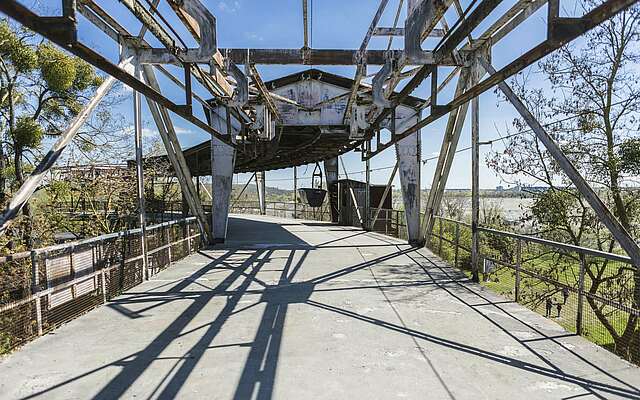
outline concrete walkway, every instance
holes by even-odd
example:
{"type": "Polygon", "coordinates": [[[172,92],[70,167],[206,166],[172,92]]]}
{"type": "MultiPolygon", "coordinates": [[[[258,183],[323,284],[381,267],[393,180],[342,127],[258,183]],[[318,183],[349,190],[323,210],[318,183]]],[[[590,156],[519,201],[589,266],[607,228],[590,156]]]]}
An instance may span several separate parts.
{"type": "Polygon", "coordinates": [[[38,398],[49,399],[181,398],[188,399],[514,399],[556,399],[629,398],[640,399],[640,370],[581,338],[568,334],[553,322],[470,283],[424,249],[417,250],[385,236],[320,223],[238,216],[231,220],[229,242],[222,248],[204,251],[178,263],[108,304],[23,347],[0,362],[0,399],[38,398]]]}

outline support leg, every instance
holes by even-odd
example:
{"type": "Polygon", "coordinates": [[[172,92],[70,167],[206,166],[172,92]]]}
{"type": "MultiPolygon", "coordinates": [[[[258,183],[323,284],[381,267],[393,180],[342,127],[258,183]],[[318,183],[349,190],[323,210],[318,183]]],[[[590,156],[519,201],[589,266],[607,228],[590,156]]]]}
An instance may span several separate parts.
{"type": "MultiPolygon", "coordinates": [[[[142,127],[141,104],[141,94],[138,92],[134,92],[134,121],[136,168],[136,176],[138,204],[138,208],[139,226],[141,230],[140,243],[142,259],[142,276],[144,280],[149,279],[149,272],[147,267],[146,234],[146,217],[144,191],[143,153],[142,150],[142,127]]],[[[136,60],[135,69],[135,74],[139,79],[141,76],[141,70],[140,65],[136,60]]]]}
{"type": "Polygon", "coordinates": [[[338,176],[338,161],[337,157],[332,159],[326,160],[324,162],[325,176],[327,188],[328,193],[331,213],[331,220],[333,223],[337,223],[339,219],[338,212],[338,190],[337,186],[338,176]]]}
{"type": "MultiPolygon", "coordinates": [[[[434,217],[438,215],[441,202],[456,151],[459,139],[467,113],[468,107],[468,102],[458,108],[451,111],[446,128],[433,179],[427,200],[425,211],[425,217],[423,225],[423,240],[429,241],[434,223],[434,217]]],[[[468,69],[463,69],[460,75],[455,95],[461,95],[467,85],[469,73],[468,69]]]]}
{"type": "MultiPolygon", "coordinates": [[[[420,231],[420,161],[421,156],[420,129],[418,131],[402,139],[395,144],[400,176],[401,186],[403,198],[408,238],[410,244],[418,244],[421,242],[420,231]]],[[[407,118],[402,125],[406,126],[411,126],[421,119],[420,115],[415,117],[407,118]]],[[[397,130],[402,132],[402,126],[397,130]]]]}
{"type": "Polygon", "coordinates": [[[297,188],[297,168],[295,165],[293,168],[293,187],[294,205],[294,209],[293,218],[296,219],[297,217],[297,207],[298,203],[297,188]]]}
{"type": "MultiPolygon", "coordinates": [[[[365,198],[364,213],[365,211],[364,220],[365,225],[364,228],[366,230],[372,230],[371,221],[371,195],[370,188],[371,184],[370,179],[370,159],[371,158],[367,157],[365,161],[365,185],[366,183],[365,192],[365,198]]],[[[371,150],[371,141],[367,139],[366,146],[366,152],[368,156],[371,150]]]]}
{"type": "MultiPolygon", "coordinates": [[[[213,136],[212,135],[211,142],[212,184],[212,225],[213,239],[214,243],[224,243],[227,233],[228,218],[233,179],[233,175],[235,162],[235,149],[213,136]]],[[[220,131],[231,134],[231,129],[226,123],[226,110],[222,107],[218,107],[218,113],[211,112],[210,119],[212,126],[220,131]]]]}
{"type": "Polygon", "coordinates": [[[266,192],[265,171],[257,171],[256,174],[256,181],[258,197],[260,212],[261,216],[266,214],[266,192]]]}
{"type": "MultiPolygon", "coordinates": [[[[212,242],[209,225],[199,195],[199,190],[194,187],[191,173],[184,157],[173,123],[167,110],[152,100],[147,97],[147,103],[152,116],[155,122],[164,145],[170,162],[176,174],[177,179],[184,197],[183,202],[197,219],[199,225],[206,243],[212,242]]],[[[153,69],[150,65],[143,65],[143,71],[145,80],[158,91],[160,88],[153,69]]]]}
{"type": "Polygon", "coordinates": [[[472,160],[472,249],[471,247],[472,279],[475,282],[479,282],[479,264],[480,260],[479,253],[479,233],[478,229],[479,225],[479,99],[476,97],[472,99],[472,160]]]}

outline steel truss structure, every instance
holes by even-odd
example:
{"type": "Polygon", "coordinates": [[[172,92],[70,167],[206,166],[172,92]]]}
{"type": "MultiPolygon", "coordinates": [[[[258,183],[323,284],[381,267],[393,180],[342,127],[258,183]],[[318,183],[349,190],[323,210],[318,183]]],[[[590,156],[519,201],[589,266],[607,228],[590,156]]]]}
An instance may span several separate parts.
{"type": "MultiPolygon", "coordinates": [[[[245,159],[258,159],[272,154],[280,139],[276,129],[288,123],[283,105],[309,114],[331,103],[341,102],[339,120],[332,132],[348,135],[348,143],[319,155],[318,159],[337,171],[337,156],[359,146],[366,161],[390,147],[395,145],[397,160],[384,197],[396,173],[400,174],[410,242],[422,242],[428,238],[440,205],[469,105],[472,109],[473,179],[473,235],[477,239],[478,221],[478,96],[497,85],[544,144],[636,265],[640,265],[640,249],[543,128],[507,85],[506,79],[634,4],[637,0],[607,0],[580,17],[561,17],[559,0],[517,0],[505,13],[495,13],[502,0],[477,0],[464,7],[459,0],[407,0],[404,27],[397,27],[404,1],[399,1],[394,27],[378,26],[389,0],[381,0],[360,47],[356,49],[314,49],[309,47],[309,17],[307,0],[302,0],[303,46],[299,49],[280,49],[220,48],[216,36],[216,17],[199,0],[118,0],[143,25],[136,37],[93,0],[61,0],[62,16],[41,16],[15,0],[5,0],[0,3],[0,11],[110,75],[104,83],[18,192],[0,220],[0,233],[4,231],[26,202],[90,113],[117,79],[145,96],[188,204],[208,242],[223,240],[226,234],[226,220],[229,207],[230,179],[239,153],[245,159]],[[256,66],[261,64],[338,65],[355,65],[356,73],[349,90],[311,106],[277,93],[263,81],[256,66]],[[168,111],[187,120],[211,135],[211,169],[213,177],[213,222],[206,219],[168,111]],[[546,39],[497,70],[491,65],[491,49],[545,4],[547,8],[546,39]],[[420,226],[420,129],[447,114],[448,118],[441,150],[426,207],[426,217],[420,226]],[[78,24],[80,17],[97,27],[120,48],[121,58],[117,64],[77,39],[78,24]],[[160,1],[168,4],[198,45],[191,48],[159,12],[160,1]],[[430,81],[430,97],[408,114],[398,112],[414,90],[426,80],[430,81]],[[185,101],[178,104],[164,95],[155,73],[159,73],[182,89],[185,101]],[[374,36],[390,37],[387,50],[369,50],[369,43],[374,36]],[[455,80],[455,94],[449,102],[439,103],[438,93],[455,80]],[[380,66],[371,85],[363,84],[369,66],[380,66]],[[202,105],[207,120],[199,118],[193,107],[194,100],[202,105]],[[403,39],[403,50],[390,49],[394,36],[403,39]],[[444,17],[450,8],[458,18],[450,26],[444,17]],[[166,65],[181,68],[182,76],[176,76],[166,65]],[[435,38],[437,44],[424,49],[427,38],[435,38]],[[145,39],[149,35],[162,46],[154,47],[145,39]],[[379,132],[384,128],[392,133],[386,141],[379,132]],[[486,21],[489,27],[477,35],[478,26],[486,21]],[[446,69],[453,69],[443,80],[440,74],[446,69]]],[[[477,240],[473,240],[473,264],[477,271],[477,240]]],[[[264,173],[257,170],[258,188],[264,189],[264,173]]],[[[371,226],[367,211],[362,225],[371,226]]]]}

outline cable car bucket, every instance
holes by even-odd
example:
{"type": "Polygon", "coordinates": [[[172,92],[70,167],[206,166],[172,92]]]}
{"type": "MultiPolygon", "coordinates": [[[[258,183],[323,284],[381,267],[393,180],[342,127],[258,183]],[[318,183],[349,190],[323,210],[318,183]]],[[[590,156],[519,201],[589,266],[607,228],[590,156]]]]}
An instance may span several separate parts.
{"type": "Polygon", "coordinates": [[[314,208],[321,207],[323,203],[326,196],[327,192],[323,187],[323,179],[322,170],[319,164],[320,163],[316,163],[312,176],[311,188],[302,188],[298,189],[298,194],[302,202],[309,206],[314,208]]]}

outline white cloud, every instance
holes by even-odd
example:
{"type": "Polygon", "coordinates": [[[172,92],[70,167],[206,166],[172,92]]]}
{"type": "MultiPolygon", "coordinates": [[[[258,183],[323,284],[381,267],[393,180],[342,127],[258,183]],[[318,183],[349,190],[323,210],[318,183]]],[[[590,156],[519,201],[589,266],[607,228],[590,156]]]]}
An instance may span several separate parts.
{"type": "Polygon", "coordinates": [[[253,32],[246,32],[245,35],[246,39],[251,40],[263,41],[264,39],[264,37],[257,34],[253,32]]]}
{"type": "Polygon", "coordinates": [[[154,129],[148,128],[143,128],[142,133],[144,138],[145,137],[154,137],[158,135],[159,135],[158,131],[154,129]]]}
{"type": "Polygon", "coordinates": [[[233,13],[237,12],[240,8],[240,2],[238,1],[220,1],[218,4],[218,8],[223,12],[233,13]]]}
{"type": "Polygon", "coordinates": [[[178,126],[174,126],[174,129],[177,135],[184,135],[191,134],[194,132],[190,129],[178,126]]]}

